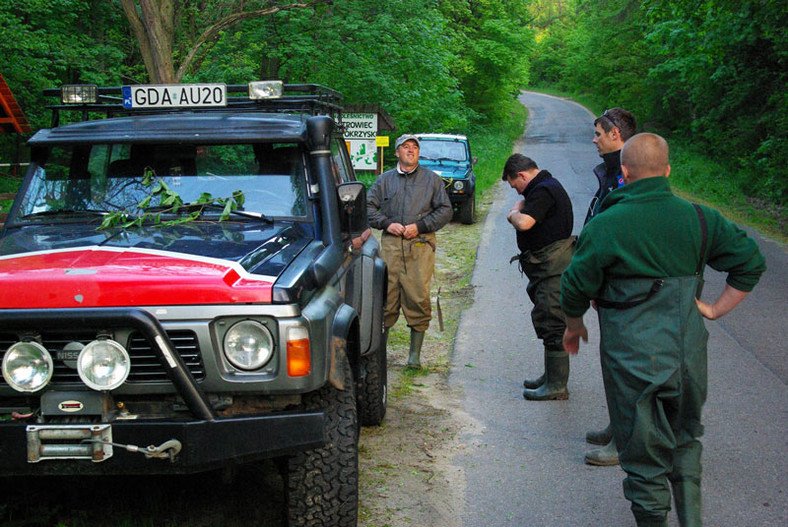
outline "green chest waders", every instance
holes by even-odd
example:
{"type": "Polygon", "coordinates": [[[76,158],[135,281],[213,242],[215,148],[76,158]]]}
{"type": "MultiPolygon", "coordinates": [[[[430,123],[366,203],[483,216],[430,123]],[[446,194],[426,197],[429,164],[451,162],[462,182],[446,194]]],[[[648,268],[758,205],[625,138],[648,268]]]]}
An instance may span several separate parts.
{"type": "MultiPolygon", "coordinates": [[[[632,510],[639,525],[663,525],[670,507],[670,481],[682,527],[701,526],[701,445],[698,439],[702,434],[701,413],[707,392],[707,330],[694,299],[701,289],[703,261],[701,256],[696,275],[684,277],[610,279],[600,296],[605,300],[598,300],[601,331],[601,362],[606,395],[621,465],[627,474],[624,483],[624,495],[632,504],[632,510]]],[[[701,255],[705,254],[705,230],[701,255]]]]}
{"type": "Polygon", "coordinates": [[[529,282],[526,290],[533,305],[531,315],[533,326],[538,338],[543,341],[545,371],[538,379],[524,381],[523,397],[529,400],[557,400],[567,399],[569,395],[567,385],[569,373],[569,356],[563,348],[563,334],[566,326],[563,313],[560,307],[560,276],[569,264],[573,255],[576,237],[572,236],[565,239],[559,240],[537,251],[528,251],[514,257],[509,262],[517,260],[521,270],[528,278],[529,282]]]}

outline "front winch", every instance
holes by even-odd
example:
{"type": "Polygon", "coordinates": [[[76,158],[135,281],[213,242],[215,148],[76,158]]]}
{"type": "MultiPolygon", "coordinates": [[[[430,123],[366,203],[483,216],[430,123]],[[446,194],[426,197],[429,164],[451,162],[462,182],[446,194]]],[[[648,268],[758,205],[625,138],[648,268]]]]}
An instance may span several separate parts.
{"type": "Polygon", "coordinates": [[[86,459],[96,462],[102,462],[113,456],[111,424],[87,425],[31,425],[26,428],[27,444],[27,457],[29,463],[36,463],[43,460],[58,459],[86,459]]]}
{"type": "Polygon", "coordinates": [[[113,456],[113,447],[119,447],[131,452],[138,452],[144,454],[147,459],[169,459],[172,463],[182,448],[181,442],[175,439],[171,439],[158,446],[152,445],[145,447],[116,443],[112,441],[111,425],[107,424],[99,425],[31,425],[26,428],[27,438],[27,454],[29,463],[36,463],[42,460],[65,459],[83,459],[101,463],[113,456]]]}

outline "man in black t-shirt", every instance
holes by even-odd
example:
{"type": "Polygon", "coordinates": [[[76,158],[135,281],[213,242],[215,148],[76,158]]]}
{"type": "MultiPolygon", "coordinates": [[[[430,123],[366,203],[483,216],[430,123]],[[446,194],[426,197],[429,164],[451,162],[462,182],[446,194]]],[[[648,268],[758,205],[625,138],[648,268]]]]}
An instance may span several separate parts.
{"type": "Polygon", "coordinates": [[[565,327],[564,316],[559,305],[561,275],[571,260],[574,248],[572,204],[562,185],[546,170],[540,170],[533,160],[521,154],[512,154],[505,163],[502,178],[523,197],[511,207],[506,218],[516,230],[517,242],[520,253],[511,260],[519,260],[520,270],[530,279],[526,291],[534,305],[531,316],[536,334],[543,341],[545,373],[537,379],[524,381],[523,397],[530,400],[568,399],[567,383],[569,372],[569,358],[562,342],[565,327]]]}

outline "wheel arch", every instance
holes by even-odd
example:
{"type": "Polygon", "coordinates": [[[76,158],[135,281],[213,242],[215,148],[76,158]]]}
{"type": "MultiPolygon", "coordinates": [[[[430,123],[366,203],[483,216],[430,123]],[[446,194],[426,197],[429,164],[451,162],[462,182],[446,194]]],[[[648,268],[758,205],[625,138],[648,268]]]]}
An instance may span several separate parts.
{"type": "Polygon", "coordinates": [[[341,372],[337,368],[340,363],[339,354],[345,353],[350,364],[354,379],[358,379],[360,375],[360,323],[357,311],[347,304],[343,304],[336,313],[332,326],[331,352],[329,370],[329,382],[336,388],[340,390],[346,390],[341,372]]]}

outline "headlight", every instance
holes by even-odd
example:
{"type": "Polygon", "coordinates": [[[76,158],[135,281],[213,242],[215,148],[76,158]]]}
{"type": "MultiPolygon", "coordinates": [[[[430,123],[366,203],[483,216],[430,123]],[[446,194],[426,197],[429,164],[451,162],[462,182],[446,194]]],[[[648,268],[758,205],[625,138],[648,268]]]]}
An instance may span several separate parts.
{"type": "Polygon", "coordinates": [[[6,382],[15,390],[21,392],[35,392],[45,387],[53,375],[53,362],[50,354],[42,345],[36,342],[16,342],[6,351],[2,364],[2,375],[6,382]]]}
{"type": "Polygon", "coordinates": [[[283,93],[283,81],[256,81],[248,84],[249,98],[253,100],[281,98],[283,93]]]}
{"type": "Polygon", "coordinates": [[[81,380],[92,389],[99,391],[113,390],[123,384],[128,376],[130,369],[130,357],[125,348],[115,341],[108,339],[94,340],[86,345],[79,354],[77,361],[77,371],[81,380]]]}
{"type": "Polygon", "coordinates": [[[458,191],[462,191],[464,187],[464,182],[459,180],[455,180],[453,184],[454,189],[458,191]]]}
{"type": "Polygon", "coordinates": [[[259,322],[247,320],[235,323],[224,336],[224,353],[228,361],[237,368],[244,370],[256,370],[265,365],[272,358],[274,346],[273,338],[269,330],[259,322]]]}

